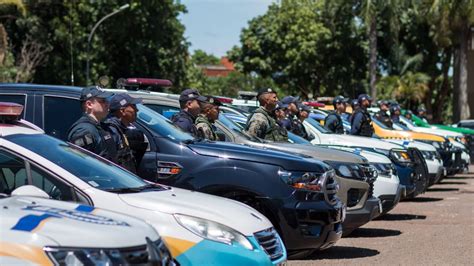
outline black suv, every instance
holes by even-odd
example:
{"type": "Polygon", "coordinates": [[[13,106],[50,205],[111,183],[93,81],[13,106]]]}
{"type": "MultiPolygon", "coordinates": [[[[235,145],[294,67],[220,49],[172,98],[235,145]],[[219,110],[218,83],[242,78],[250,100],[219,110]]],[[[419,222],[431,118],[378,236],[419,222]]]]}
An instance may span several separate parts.
{"type": "MultiPolygon", "coordinates": [[[[150,145],[142,161],[139,174],[142,178],[187,189],[196,190],[237,200],[254,207],[268,217],[280,233],[289,252],[294,257],[299,257],[315,250],[329,248],[340,239],[342,232],[341,223],[345,214],[345,210],[336,194],[337,184],[334,178],[334,170],[326,164],[316,160],[286,153],[259,149],[229,143],[200,141],[193,139],[190,135],[179,130],[163,117],[145,106],[140,105],[136,127],[143,131],[150,145]]],[[[0,84],[0,101],[16,102],[25,106],[23,118],[43,128],[47,134],[65,139],[67,130],[81,115],[79,99],[81,88],[77,87],[25,84],[0,84]]]]}

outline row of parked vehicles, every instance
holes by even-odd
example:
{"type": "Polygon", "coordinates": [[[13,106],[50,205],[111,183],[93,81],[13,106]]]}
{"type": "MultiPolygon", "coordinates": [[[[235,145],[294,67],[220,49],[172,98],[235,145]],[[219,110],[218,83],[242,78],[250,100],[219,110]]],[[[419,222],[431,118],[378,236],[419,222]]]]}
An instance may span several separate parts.
{"type": "Polygon", "coordinates": [[[0,190],[3,209],[1,224],[0,245],[7,253],[1,253],[0,262],[29,262],[43,264],[97,264],[108,262],[114,264],[159,263],[165,265],[190,265],[213,264],[238,265],[279,265],[289,258],[300,258],[332,246],[344,235],[393,209],[401,199],[416,197],[445,176],[463,171],[470,161],[468,147],[460,136],[425,134],[397,130],[408,134],[401,137],[388,137],[376,131],[380,139],[329,134],[318,120],[328,114],[326,110],[313,108],[312,117],[303,123],[314,139],[310,142],[290,133],[288,143],[274,143],[250,137],[244,130],[248,112],[234,105],[232,99],[222,98],[221,114],[216,124],[221,141],[214,142],[196,139],[174,127],[168,119],[179,110],[178,96],[141,89],[163,83],[159,80],[141,79],[126,79],[124,88],[110,90],[143,98],[143,104],[138,105],[136,128],[144,134],[148,145],[137,176],[96,155],[64,141],[69,127],[82,115],[79,101],[81,87],[26,84],[0,84],[0,190]]]}

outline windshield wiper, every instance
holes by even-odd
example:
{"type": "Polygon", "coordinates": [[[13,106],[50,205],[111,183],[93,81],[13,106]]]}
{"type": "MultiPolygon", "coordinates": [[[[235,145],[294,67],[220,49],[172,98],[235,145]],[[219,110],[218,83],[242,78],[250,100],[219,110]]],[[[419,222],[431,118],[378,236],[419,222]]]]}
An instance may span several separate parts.
{"type": "Polygon", "coordinates": [[[163,188],[159,186],[157,186],[153,184],[148,184],[143,186],[137,187],[132,187],[120,188],[116,188],[106,189],[105,191],[109,192],[118,193],[135,193],[142,192],[146,190],[152,190],[156,189],[163,190],[163,188]]]}

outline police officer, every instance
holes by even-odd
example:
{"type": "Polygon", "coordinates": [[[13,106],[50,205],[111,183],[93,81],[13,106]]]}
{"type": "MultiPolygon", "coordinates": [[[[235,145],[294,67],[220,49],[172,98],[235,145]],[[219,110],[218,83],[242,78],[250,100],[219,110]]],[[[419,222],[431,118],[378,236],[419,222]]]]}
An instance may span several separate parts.
{"type": "Polygon", "coordinates": [[[356,109],[351,118],[351,134],[354,135],[364,136],[368,137],[372,137],[374,130],[371,119],[370,115],[367,110],[370,105],[371,99],[369,95],[365,94],[361,94],[358,98],[359,108],[356,109]]]}
{"type": "Polygon", "coordinates": [[[287,106],[285,110],[286,116],[281,122],[283,127],[285,127],[287,131],[292,131],[293,129],[294,120],[297,120],[296,116],[299,111],[298,107],[299,101],[299,97],[290,96],[286,96],[280,101],[283,105],[287,106]]]}
{"type": "Polygon", "coordinates": [[[257,99],[259,101],[260,105],[249,117],[247,121],[246,130],[247,134],[251,135],[251,136],[272,141],[287,141],[287,138],[280,133],[278,125],[273,115],[273,112],[277,104],[278,99],[277,94],[272,88],[258,90],[257,99]]]}
{"type": "Polygon", "coordinates": [[[417,111],[417,113],[418,117],[420,117],[425,123],[429,123],[428,122],[426,114],[426,109],[423,107],[419,107],[417,111]]]}
{"type": "Polygon", "coordinates": [[[313,139],[313,137],[308,134],[303,124],[304,120],[308,118],[311,111],[311,109],[307,106],[301,103],[299,105],[298,103],[298,108],[299,112],[297,114],[297,119],[293,120],[292,130],[292,134],[293,133],[309,141],[313,139]]]}
{"type": "Polygon", "coordinates": [[[137,173],[137,167],[138,169],[137,161],[129,140],[127,133],[130,129],[135,129],[132,123],[136,122],[137,110],[136,104],[142,103],[142,98],[134,98],[124,92],[113,96],[110,102],[110,114],[105,122],[109,127],[117,147],[117,164],[134,173],[137,173]]]}
{"type": "Polygon", "coordinates": [[[178,113],[172,116],[171,120],[173,124],[180,128],[184,131],[190,133],[193,137],[197,138],[199,137],[197,129],[195,125],[195,121],[200,112],[200,102],[205,102],[207,99],[199,94],[198,90],[194,89],[184,89],[180,95],[179,100],[181,111],[178,113]]]}
{"type": "Polygon", "coordinates": [[[284,104],[283,102],[279,101],[278,101],[276,106],[274,110],[274,115],[277,123],[279,127],[278,128],[280,134],[288,139],[288,132],[286,128],[283,124],[283,122],[286,118],[287,120],[286,109],[288,108],[288,104],[284,104]]]}
{"type": "Polygon", "coordinates": [[[387,111],[389,111],[389,102],[385,100],[381,100],[380,102],[379,100],[379,106],[380,110],[375,114],[375,118],[379,121],[385,125],[390,128],[393,128],[393,124],[392,120],[388,114],[387,115],[387,111]]]}
{"type": "Polygon", "coordinates": [[[399,105],[397,104],[393,104],[390,106],[391,120],[392,120],[394,124],[400,124],[404,126],[406,126],[405,123],[404,123],[400,121],[401,109],[399,105]]]}
{"type": "Polygon", "coordinates": [[[219,111],[219,106],[223,105],[219,100],[211,96],[207,96],[207,98],[205,102],[200,103],[201,107],[201,114],[199,114],[195,122],[198,133],[200,138],[216,141],[219,140],[216,133],[216,128],[214,122],[218,119],[220,110],[219,111]]]}
{"type": "Polygon", "coordinates": [[[109,105],[106,99],[114,95],[113,93],[104,91],[98,87],[89,87],[83,89],[80,96],[81,106],[84,113],[71,127],[68,131],[67,136],[68,141],[72,143],[88,150],[111,161],[116,162],[116,147],[111,134],[107,126],[101,121],[107,117],[109,105]]]}
{"type": "Polygon", "coordinates": [[[406,111],[404,115],[405,117],[411,121],[412,121],[412,117],[413,113],[411,110],[406,110],[406,111]]]}
{"type": "Polygon", "coordinates": [[[344,134],[344,130],[343,121],[341,115],[345,113],[346,109],[346,107],[347,99],[342,96],[336,96],[333,100],[334,111],[333,111],[325,118],[324,127],[334,133],[339,134],[344,134]]]}

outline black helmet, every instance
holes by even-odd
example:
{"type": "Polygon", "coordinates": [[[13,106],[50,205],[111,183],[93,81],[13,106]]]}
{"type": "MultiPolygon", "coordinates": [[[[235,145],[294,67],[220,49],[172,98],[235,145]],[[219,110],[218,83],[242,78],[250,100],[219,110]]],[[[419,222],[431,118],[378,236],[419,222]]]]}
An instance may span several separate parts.
{"type": "Polygon", "coordinates": [[[359,106],[359,102],[358,99],[355,99],[351,100],[351,106],[354,111],[355,107],[358,107],[359,106]]]}
{"type": "Polygon", "coordinates": [[[389,106],[389,102],[386,100],[379,100],[377,103],[380,108],[383,104],[384,105],[389,106]]]}
{"type": "Polygon", "coordinates": [[[398,110],[399,111],[401,110],[400,105],[396,104],[394,104],[390,106],[390,113],[393,114],[398,110]]]}
{"type": "Polygon", "coordinates": [[[343,97],[344,96],[338,95],[340,96],[336,96],[333,100],[333,104],[334,106],[339,103],[347,103],[348,99],[343,97]]]}

